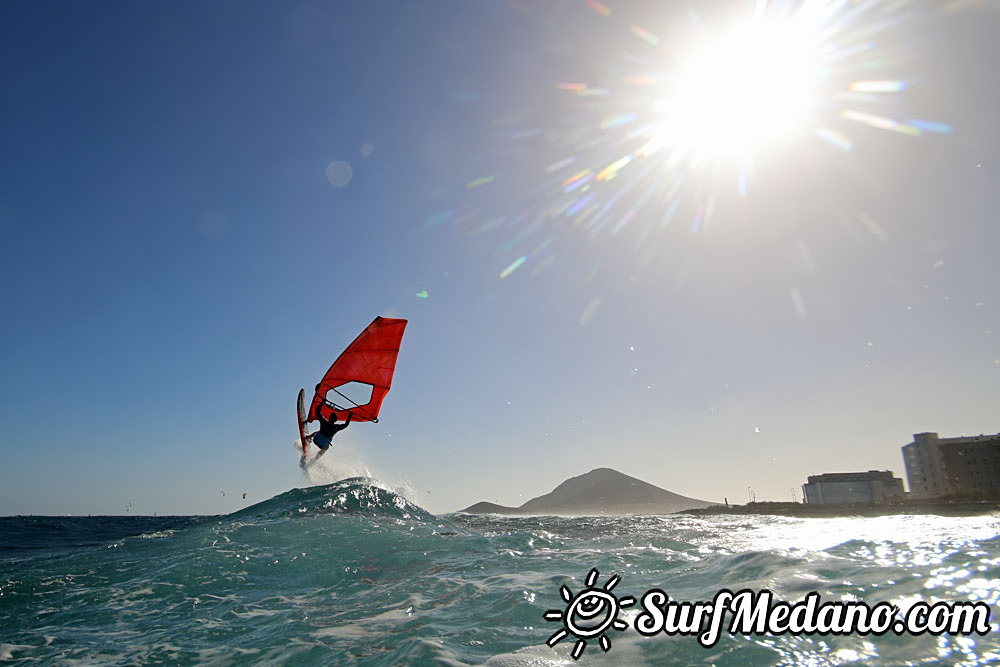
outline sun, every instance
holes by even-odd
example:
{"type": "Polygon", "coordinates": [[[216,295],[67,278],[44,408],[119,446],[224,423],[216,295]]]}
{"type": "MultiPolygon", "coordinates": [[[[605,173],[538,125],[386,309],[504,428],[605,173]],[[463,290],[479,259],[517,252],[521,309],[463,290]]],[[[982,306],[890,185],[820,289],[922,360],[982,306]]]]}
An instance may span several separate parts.
{"type": "Polygon", "coordinates": [[[664,135],[659,141],[673,146],[696,162],[711,159],[744,160],[779,143],[807,133],[825,74],[829,71],[822,59],[822,42],[813,22],[800,13],[790,17],[745,19],[713,33],[703,29],[690,39],[663,87],[664,96],[654,105],[664,135]]]}

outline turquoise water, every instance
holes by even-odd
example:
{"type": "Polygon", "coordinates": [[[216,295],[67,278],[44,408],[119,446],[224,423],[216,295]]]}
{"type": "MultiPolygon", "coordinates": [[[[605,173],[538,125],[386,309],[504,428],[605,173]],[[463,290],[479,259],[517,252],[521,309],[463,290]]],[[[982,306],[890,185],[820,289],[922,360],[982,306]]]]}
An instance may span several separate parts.
{"type": "Polygon", "coordinates": [[[989,664],[999,660],[1000,518],[917,516],[827,519],[756,516],[580,518],[435,517],[396,494],[363,479],[293,490],[231,515],[215,517],[0,518],[0,661],[15,664],[374,664],[513,665],[660,664],[672,665],[989,664]],[[902,609],[920,600],[983,601],[991,606],[991,630],[984,636],[727,634],[707,649],[694,636],[640,635],[634,625],[642,606],[623,607],[617,615],[626,629],[604,631],[610,648],[604,653],[596,636],[588,640],[577,661],[571,655],[578,637],[571,634],[552,647],[545,643],[566,621],[545,619],[546,610],[567,610],[560,586],[574,595],[588,588],[587,575],[594,568],[597,588],[618,576],[612,592],[620,600],[658,588],[678,600],[709,601],[721,589],[767,589],[790,603],[815,590],[825,600],[891,601],[902,609]]]}

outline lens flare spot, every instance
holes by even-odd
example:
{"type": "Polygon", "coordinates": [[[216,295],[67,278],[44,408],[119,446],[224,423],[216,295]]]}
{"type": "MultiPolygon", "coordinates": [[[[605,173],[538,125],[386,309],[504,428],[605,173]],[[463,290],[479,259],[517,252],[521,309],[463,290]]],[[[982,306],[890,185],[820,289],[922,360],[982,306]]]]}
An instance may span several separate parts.
{"type": "Polygon", "coordinates": [[[507,266],[499,275],[499,279],[503,279],[507,277],[515,271],[527,260],[527,256],[523,255],[507,266]]]}
{"type": "Polygon", "coordinates": [[[852,151],[853,146],[853,142],[848,138],[842,134],[834,130],[824,126],[820,126],[815,129],[814,134],[818,137],[832,146],[846,152],[852,151]]]}
{"type": "Polygon", "coordinates": [[[916,119],[910,119],[905,123],[908,125],[919,129],[920,130],[933,133],[946,134],[953,132],[954,128],[950,125],[938,122],[916,119]]]}
{"type": "Polygon", "coordinates": [[[890,239],[888,232],[883,229],[871,216],[864,212],[862,212],[858,216],[863,225],[878,239],[883,242],[888,242],[890,239]]]}
{"type": "Polygon", "coordinates": [[[841,114],[843,118],[868,125],[873,128],[882,129],[912,136],[918,136],[922,133],[919,128],[878,115],[859,111],[851,109],[846,109],[841,114]]]}
{"type": "Polygon", "coordinates": [[[632,25],[630,28],[630,32],[652,46],[657,46],[661,40],[658,37],[638,25],[632,25]]]}
{"type": "Polygon", "coordinates": [[[620,169],[621,169],[632,161],[632,155],[627,155],[612,163],[603,169],[596,175],[595,180],[600,181],[612,180],[620,169]]]}
{"type": "Polygon", "coordinates": [[[567,178],[562,182],[562,186],[567,193],[581,186],[585,182],[591,173],[591,169],[586,169],[579,171],[567,178]]]}
{"type": "Polygon", "coordinates": [[[465,185],[466,190],[470,190],[490,183],[494,180],[494,176],[489,176],[481,178],[471,181],[465,185]]]}
{"type": "Polygon", "coordinates": [[[597,0],[587,0],[587,3],[594,11],[603,16],[609,16],[612,10],[602,3],[597,0]]]}
{"type": "Polygon", "coordinates": [[[336,160],[329,163],[326,169],[326,177],[328,181],[332,186],[340,188],[344,187],[349,184],[353,177],[353,170],[349,162],[336,160]]]}
{"type": "Polygon", "coordinates": [[[447,210],[431,216],[425,220],[425,226],[436,226],[451,219],[456,213],[452,210],[447,210]]]}
{"type": "Polygon", "coordinates": [[[891,93],[903,91],[906,87],[906,83],[901,81],[859,81],[851,84],[850,89],[855,92],[882,93],[891,93]]]}
{"type": "Polygon", "coordinates": [[[636,119],[636,114],[632,113],[621,113],[601,121],[600,125],[601,129],[611,129],[634,122],[636,119]]]}
{"type": "Polygon", "coordinates": [[[579,323],[581,328],[586,327],[593,318],[600,306],[601,302],[600,298],[595,298],[588,303],[581,315],[579,323]]]}
{"type": "Polygon", "coordinates": [[[801,292],[797,287],[793,287],[790,291],[791,298],[797,319],[802,320],[806,319],[807,313],[804,301],[801,292]]]}

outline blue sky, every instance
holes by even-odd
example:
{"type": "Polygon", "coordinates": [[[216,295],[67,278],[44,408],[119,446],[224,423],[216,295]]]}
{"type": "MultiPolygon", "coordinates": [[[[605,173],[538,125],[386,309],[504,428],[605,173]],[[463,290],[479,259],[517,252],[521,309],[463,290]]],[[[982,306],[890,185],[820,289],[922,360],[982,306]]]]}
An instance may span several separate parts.
{"type": "MultiPolygon", "coordinates": [[[[830,10],[812,39],[822,50],[799,115],[736,156],[703,143],[726,128],[742,127],[775,88],[757,87],[753,98],[724,97],[689,115],[669,115],[699,94],[673,92],[695,40],[752,16],[752,4],[549,2],[14,2],[0,4],[0,514],[222,513],[311,482],[332,481],[361,469],[406,488],[431,512],[449,512],[481,500],[517,505],[571,477],[605,465],[684,495],[710,500],[789,499],[811,473],[902,468],[900,447],[924,430],[947,436],[1000,432],[1000,362],[997,93],[991,81],[1000,16],[994,3],[881,3],[830,10]],[[294,400],[377,314],[411,321],[379,424],[358,424],[339,435],[327,468],[307,480],[296,465],[294,400]],[[708,133],[676,119],[712,118],[708,133]]],[[[796,4],[770,3],[767,17],[795,16],[796,4]]]]}

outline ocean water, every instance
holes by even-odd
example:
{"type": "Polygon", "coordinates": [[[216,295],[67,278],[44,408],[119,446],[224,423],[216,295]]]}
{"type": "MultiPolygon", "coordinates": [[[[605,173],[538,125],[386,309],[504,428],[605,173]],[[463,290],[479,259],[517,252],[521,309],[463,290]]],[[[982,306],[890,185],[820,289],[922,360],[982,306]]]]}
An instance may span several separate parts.
{"type": "Polygon", "coordinates": [[[955,517],[801,518],[738,515],[562,518],[433,515],[371,480],[359,478],[291,491],[230,515],[209,517],[0,517],[0,662],[6,664],[365,665],[673,665],[990,664],[1000,661],[1000,544],[998,516],[955,517]],[[821,600],[892,604],[902,611],[920,601],[979,602],[990,606],[989,628],[985,634],[791,634],[721,632],[716,643],[705,647],[693,632],[644,636],[637,631],[643,593],[659,588],[674,601],[711,601],[720,590],[771,591],[775,600],[797,602],[815,591],[821,600]],[[585,592],[600,590],[608,601],[604,617],[618,623],[585,624],[586,608],[568,606],[585,592]],[[550,647],[546,642],[561,630],[566,635],[550,647]]]}

